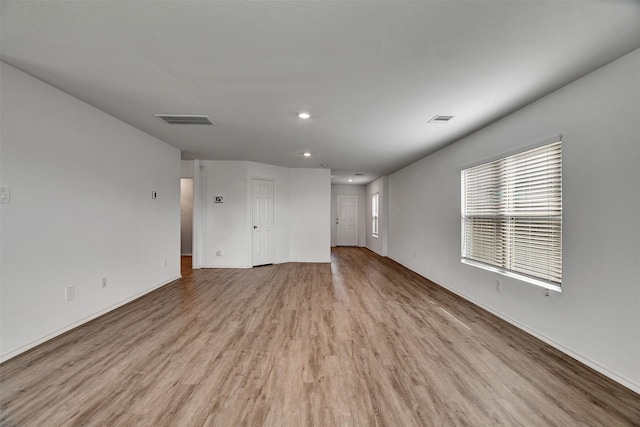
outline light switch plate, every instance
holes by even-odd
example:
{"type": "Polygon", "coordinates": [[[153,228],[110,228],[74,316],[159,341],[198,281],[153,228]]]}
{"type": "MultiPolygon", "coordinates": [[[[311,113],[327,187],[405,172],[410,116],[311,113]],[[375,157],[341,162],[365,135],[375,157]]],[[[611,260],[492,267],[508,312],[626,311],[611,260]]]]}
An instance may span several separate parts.
{"type": "Polygon", "coordinates": [[[0,187],[0,203],[2,203],[6,204],[10,203],[10,188],[8,187],[0,187]]]}

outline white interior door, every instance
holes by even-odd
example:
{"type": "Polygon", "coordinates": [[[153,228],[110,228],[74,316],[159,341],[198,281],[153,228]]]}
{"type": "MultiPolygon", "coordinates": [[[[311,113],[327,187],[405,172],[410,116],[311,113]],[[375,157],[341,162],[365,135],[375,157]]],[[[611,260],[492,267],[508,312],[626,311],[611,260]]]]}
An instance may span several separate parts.
{"type": "Polygon", "coordinates": [[[269,264],[273,264],[274,260],[274,249],[273,233],[274,223],[273,219],[274,207],[274,186],[273,181],[260,179],[252,179],[252,228],[253,226],[252,243],[253,248],[252,262],[254,266],[269,264]]]}
{"type": "Polygon", "coordinates": [[[357,246],[359,242],[358,239],[358,195],[337,195],[336,205],[337,217],[336,222],[337,226],[336,235],[336,244],[339,246],[357,246]]]}

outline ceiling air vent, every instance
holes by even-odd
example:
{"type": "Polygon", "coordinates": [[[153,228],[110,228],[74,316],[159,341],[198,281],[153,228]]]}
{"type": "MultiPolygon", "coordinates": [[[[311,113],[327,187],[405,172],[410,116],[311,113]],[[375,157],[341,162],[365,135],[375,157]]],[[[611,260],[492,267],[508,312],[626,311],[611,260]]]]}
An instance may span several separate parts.
{"type": "Polygon", "coordinates": [[[169,124],[205,125],[215,125],[207,115],[176,115],[156,114],[155,116],[169,124]]]}
{"type": "Polygon", "coordinates": [[[439,123],[443,124],[448,122],[455,116],[437,115],[430,119],[428,123],[439,123]]]}

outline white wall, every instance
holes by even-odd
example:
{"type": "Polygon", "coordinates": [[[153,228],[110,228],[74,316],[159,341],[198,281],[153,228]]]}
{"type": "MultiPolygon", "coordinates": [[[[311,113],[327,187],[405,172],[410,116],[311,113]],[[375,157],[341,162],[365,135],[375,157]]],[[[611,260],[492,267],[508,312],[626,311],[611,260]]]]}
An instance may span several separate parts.
{"type": "Polygon", "coordinates": [[[388,177],[380,177],[366,186],[366,202],[367,206],[366,215],[366,247],[380,255],[384,256],[388,256],[388,177]],[[378,237],[372,236],[372,197],[375,193],[379,194],[378,205],[379,203],[378,222],[378,237]]]}
{"type": "Polygon", "coordinates": [[[180,211],[180,154],[178,150],[2,62],[0,71],[1,97],[1,144],[0,182],[11,189],[11,204],[0,204],[1,224],[0,358],[5,360],[179,277],[180,211]],[[64,289],[69,286],[75,287],[75,299],[66,302],[64,289]],[[107,277],[107,287],[102,289],[102,279],[107,277]],[[157,192],[157,198],[152,201],[151,192],[157,192]]]}
{"type": "Polygon", "coordinates": [[[294,261],[307,262],[330,262],[330,232],[329,223],[330,201],[330,171],[322,169],[292,169],[252,162],[238,161],[199,161],[203,168],[199,173],[202,187],[198,190],[202,195],[201,213],[203,228],[201,232],[201,242],[200,267],[223,268],[248,268],[252,266],[251,190],[250,183],[252,178],[269,179],[274,181],[275,215],[274,239],[275,263],[282,263],[294,261]],[[215,196],[223,196],[224,203],[214,203],[215,196]],[[221,255],[216,255],[219,250],[221,255]]]}
{"type": "Polygon", "coordinates": [[[337,224],[336,226],[337,210],[336,203],[337,195],[358,195],[358,246],[366,246],[367,214],[367,209],[366,190],[364,185],[345,185],[337,184],[331,186],[331,246],[336,246],[337,224]]]}
{"type": "Polygon", "coordinates": [[[640,207],[640,49],[628,55],[501,120],[391,175],[389,179],[390,205],[389,233],[389,253],[390,257],[530,332],[632,389],[640,393],[640,222],[638,218],[640,207]],[[465,166],[553,136],[563,133],[563,291],[544,298],[543,289],[460,263],[460,169],[465,166]],[[494,282],[499,276],[502,281],[502,293],[496,292],[494,282]]]}
{"type": "Polygon", "coordinates": [[[330,221],[331,194],[330,171],[326,169],[291,169],[291,207],[289,221],[291,236],[291,261],[306,262],[330,262],[330,221]]]}
{"type": "Polygon", "coordinates": [[[201,267],[246,268],[251,267],[251,252],[250,215],[248,193],[248,175],[247,162],[239,161],[202,161],[203,189],[203,217],[201,267]],[[223,203],[214,203],[215,196],[223,196],[223,203]],[[220,256],[216,255],[220,250],[220,256]]]}
{"type": "Polygon", "coordinates": [[[194,161],[192,160],[182,160],[181,163],[181,178],[194,178],[194,161]]]}

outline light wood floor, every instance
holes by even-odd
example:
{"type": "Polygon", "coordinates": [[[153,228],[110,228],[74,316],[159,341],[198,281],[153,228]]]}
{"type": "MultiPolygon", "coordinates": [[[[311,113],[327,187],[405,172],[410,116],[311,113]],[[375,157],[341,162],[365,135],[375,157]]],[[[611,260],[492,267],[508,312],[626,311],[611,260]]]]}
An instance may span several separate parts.
{"type": "Polygon", "coordinates": [[[264,426],[438,426],[442,425],[605,426],[640,425],[640,396],[618,385],[519,330],[394,263],[362,248],[339,248],[332,251],[332,264],[286,264],[249,269],[184,270],[184,278],[0,365],[2,412],[0,422],[3,426],[264,426]]]}

